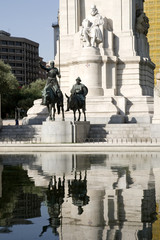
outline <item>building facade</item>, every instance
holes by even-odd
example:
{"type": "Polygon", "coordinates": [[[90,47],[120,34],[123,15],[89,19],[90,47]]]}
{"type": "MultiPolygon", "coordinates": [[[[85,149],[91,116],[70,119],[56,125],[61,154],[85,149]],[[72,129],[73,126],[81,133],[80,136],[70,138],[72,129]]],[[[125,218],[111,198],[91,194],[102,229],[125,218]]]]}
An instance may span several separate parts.
{"type": "Polygon", "coordinates": [[[35,42],[25,38],[16,37],[12,37],[9,33],[4,31],[0,31],[0,59],[4,61],[4,63],[8,64],[11,66],[13,74],[15,75],[20,85],[23,85],[28,84],[34,81],[38,78],[39,78],[39,63],[38,65],[39,59],[39,44],[35,42]]]}
{"type": "Polygon", "coordinates": [[[147,17],[148,15],[150,27],[148,33],[148,39],[150,46],[150,56],[152,61],[156,64],[155,73],[155,80],[156,78],[156,74],[158,73],[160,66],[160,0],[147,0],[146,2],[145,0],[144,9],[145,10],[147,17]]]}

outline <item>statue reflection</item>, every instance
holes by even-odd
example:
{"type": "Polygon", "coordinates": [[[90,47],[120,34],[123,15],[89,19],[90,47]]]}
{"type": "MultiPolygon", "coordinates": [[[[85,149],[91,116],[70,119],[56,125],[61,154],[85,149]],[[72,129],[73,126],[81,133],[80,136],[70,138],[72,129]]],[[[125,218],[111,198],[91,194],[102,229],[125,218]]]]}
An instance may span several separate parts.
{"type": "Polygon", "coordinates": [[[87,171],[85,171],[85,175],[83,181],[82,178],[82,174],[80,171],[79,175],[79,179],[77,179],[78,172],[75,172],[74,180],[68,180],[68,196],[71,197],[72,197],[72,203],[76,206],[78,207],[78,213],[80,216],[83,212],[83,206],[87,205],[89,202],[89,196],[87,196],[87,171]]]}
{"type": "Polygon", "coordinates": [[[113,183],[113,189],[115,189],[115,191],[117,199],[117,214],[116,219],[114,218],[115,206],[114,200],[112,197],[114,196],[109,196],[108,203],[108,224],[110,229],[107,232],[107,240],[113,239],[117,239],[119,240],[123,239],[122,232],[123,226],[124,228],[124,224],[127,220],[126,217],[125,206],[124,202],[123,191],[129,188],[130,188],[133,183],[133,179],[131,177],[131,172],[130,172],[128,167],[111,167],[112,171],[117,172],[117,181],[113,183]],[[116,229],[115,227],[118,223],[118,228],[116,229]]]}
{"type": "Polygon", "coordinates": [[[50,215],[49,221],[49,225],[43,226],[42,231],[39,236],[41,237],[48,229],[48,228],[52,228],[52,232],[56,235],[59,235],[57,229],[61,224],[61,207],[64,201],[65,189],[65,185],[64,187],[65,182],[65,178],[64,176],[62,181],[61,178],[58,178],[58,184],[55,175],[54,178],[52,176],[49,182],[47,193],[47,202],[49,217],[50,215]]]}
{"type": "Polygon", "coordinates": [[[148,183],[148,189],[144,190],[143,191],[143,196],[141,208],[141,220],[143,224],[143,229],[138,231],[137,236],[139,240],[144,239],[158,239],[154,237],[153,238],[154,233],[153,231],[153,227],[154,221],[155,223],[157,219],[156,204],[156,198],[155,183],[155,179],[153,171],[153,169],[150,170],[150,175],[148,183]]]}

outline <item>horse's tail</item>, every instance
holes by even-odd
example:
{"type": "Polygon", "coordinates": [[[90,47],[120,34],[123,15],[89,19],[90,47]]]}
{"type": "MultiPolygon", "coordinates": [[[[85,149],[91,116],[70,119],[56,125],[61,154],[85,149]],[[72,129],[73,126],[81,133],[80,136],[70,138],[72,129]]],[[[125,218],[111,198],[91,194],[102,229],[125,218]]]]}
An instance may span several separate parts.
{"type": "Polygon", "coordinates": [[[60,104],[61,103],[57,102],[57,113],[60,114],[60,104]]]}

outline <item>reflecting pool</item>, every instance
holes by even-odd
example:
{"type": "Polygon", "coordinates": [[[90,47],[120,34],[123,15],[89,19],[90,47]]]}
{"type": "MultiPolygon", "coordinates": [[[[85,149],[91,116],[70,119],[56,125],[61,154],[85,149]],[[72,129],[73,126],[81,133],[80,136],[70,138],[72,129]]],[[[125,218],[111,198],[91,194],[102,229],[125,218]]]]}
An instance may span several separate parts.
{"type": "Polygon", "coordinates": [[[10,154],[0,155],[0,239],[5,240],[55,240],[59,239],[64,240],[129,240],[135,239],[150,240],[156,240],[160,239],[160,153],[129,153],[75,154],[71,153],[65,154],[53,153],[24,154],[18,154],[14,155],[10,154]]]}

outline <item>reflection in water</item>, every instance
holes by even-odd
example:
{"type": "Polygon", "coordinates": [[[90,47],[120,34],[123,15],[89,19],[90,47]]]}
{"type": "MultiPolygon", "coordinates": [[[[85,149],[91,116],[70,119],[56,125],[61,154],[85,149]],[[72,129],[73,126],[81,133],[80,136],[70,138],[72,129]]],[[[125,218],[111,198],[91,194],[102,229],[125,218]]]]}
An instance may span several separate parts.
{"type": "Polygon", "coordinates": [[[47,201],[48,211],[50,217],[49,218],[49,225],[43,226],[43,229],[40,235],[39,234],[40,238],[42,236],[44,232],[46,232],[49,227],[53,228],[52,229],[52,231],[55,235],[59,235],[59,234],[57,230],[61,223],[60,219],[62,218],[61,213],[61,208],[62,204],[64,201],[65,192],[64,185],[65,181],[65,177],[63,177],[63,181],[61,181],[61,178],[58,178],[58,185],[57,183],[56,176],[54,176],[54,183],[52,176],[49,182],[48,189],[46,192],[47,197],[47,201]]]}
{"type": "Polygon", "coordinates": [[[63,239],[67,240],[74,239],[110,240],[155,239],[160,239],[160,212],[159,208],[160,204],[160,190],[159,186],[160,178],[160,170],[159,153],[144,154],[124,153],[114,154],[112,153],[99,155],[95,154],[71,154],[41,153],[33,155],[0,155],[0,236],[4,240],[22,240],[15,232],[23,225],[23,240],[52,239],[63,239]]]}
{"type": "Polygon", "coordinates": [[[26,171],[20,166],[4,166],[1,179],[2,179],[2,196],[0,199],[0,227],[1,225],[0,233],[7,233],[11,232],[10,228],[14,225],[21,224],[27,225],[33,222],[27,219],[41,216],[40,212],[41,202],[44,201],[40,190],[34,186],[34,182],[29,178],[26,171]]]}
{"type": "Polygon", "coordinates": [[[89,196],[87,196],[87,179],[86,181],[87,175],[87,171],[85,171],[85,175],[83,181],[82,178],[82,174],[80,171],[79,175],[79,179],[77,179],[77,172],[75,172],[75,175],[74,180],[68,180],[68,196],[71,197],[72,197],[72,203],[76,206],[78,207],[78,213],[80,216],[83,212],[83,206],[87,205],[89,202],[89,196]]]}

